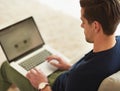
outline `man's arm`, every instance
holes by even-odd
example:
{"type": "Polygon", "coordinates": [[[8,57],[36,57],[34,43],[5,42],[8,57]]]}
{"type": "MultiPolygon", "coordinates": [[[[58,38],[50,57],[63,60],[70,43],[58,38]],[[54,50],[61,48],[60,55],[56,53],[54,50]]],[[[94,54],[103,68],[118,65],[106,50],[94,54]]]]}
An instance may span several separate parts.
{"type": "Polygon", "coordinates": [[[37,69],[33,69],[29,71],[26,76],[33,86],[34,87],[38,89],[42,89],[43,90],[44,88],[44,91],[51,91],[51,89],[49,85],[47,76],[40,70],[38,71],[37,69]]]}
{"type": "MultiPolygon", "coordinates": [[[[33,69],[29,71],[26,76],[33,86],[34,87],[38,89],[41,88],[43,89],[39,91],[52,91],[50,87],[47,83],[48,83],[48,79],[46,75],[40,70],[38,71],[37,69],[33,69]]],[[[68,70],[71,66],[71,64],[70,64],[64,60],[57,56],[53,55],[51,57],[50,55],[47,59],[49,63],[50,62],[52,65],[56,66],[59,70],[68,70]],[[54,59],[58,61],[58,63],[51,63],[51,60],[54,59]]]]}

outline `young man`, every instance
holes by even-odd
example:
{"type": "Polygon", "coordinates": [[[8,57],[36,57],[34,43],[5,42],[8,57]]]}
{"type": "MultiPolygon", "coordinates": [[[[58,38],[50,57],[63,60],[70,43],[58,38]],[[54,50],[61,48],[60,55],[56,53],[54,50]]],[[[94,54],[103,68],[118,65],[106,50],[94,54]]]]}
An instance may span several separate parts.
{"type": "Polygon", "coordinates": [[[64,60],[56,56],[54,56],[48,57],[48,61],[52,61],[50,60],[55,59],[60,63],[56,64],[54,63],[53,65],[63,70],[68,70],[68,71],[60,75],[56,80],[52,88],[48,85],[49,83],[47,78],[42,72],[35,69],[32,69],[27,75],[27,77],[30,81],[32,85],[36,88],[40,89],[40,91],[97,91],[100,84],[103,80],[104,79],[110,75],[120,70],[120,49],[119,51],[120,43],[120,37],[115,37],[114,33],[118,24],[119,24],[120,20],[120,3],[116,0],[80,0],[81,10],[81,18],[82,22],[81,27],[83,27],[85,36],[87,42],[92,43],[93,43],[93,50],[92,50],[88,53],[74,65],[71,67],[68,63],[64,63],[64,60]]]}
{"type": "Polygon", "coordinates": [[[116,72],[120,70],[120,49],[119,51],[120,43],[120,37],[115,37],[114,33],[118,24],[119,24],[120,20],[120,3],[116,0],[80,0],[81,10],[81,18],[82,22],[81,27],[83,27],[86,40],[90,43],[93,43],[93,50],[92,50],[88,53],[81,59],[75,64],[72,66],[67,63],[59,57],[55,56],[51,56],[46,59],[49,61],[53,60],[51,59],[55,59],[59,62],[57,64],[53,63],[50,63],[53,65],[57,67],[62,70],[67,70],[67,71],[59,76],[55,81],[52,87],[49,86],[49,83],[47,78],[40,70],[32,69],[27,75],[28,80],[22,76],[13,69],[5,62],[2,66],[0,72],[0,90],[2,91],[6,91],[7,88],[13,83],[18,86],[21,91],[72,91],[97,91],[100,84],[103,80],[103,79],[116,72]]]}

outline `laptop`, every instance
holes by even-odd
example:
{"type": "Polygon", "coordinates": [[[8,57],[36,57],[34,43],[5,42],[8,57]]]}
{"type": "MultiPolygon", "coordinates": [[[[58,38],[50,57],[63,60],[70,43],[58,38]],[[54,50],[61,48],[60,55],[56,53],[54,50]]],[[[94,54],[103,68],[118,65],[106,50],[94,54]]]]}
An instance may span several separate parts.
{"type": "Polygon", "coordinates": [[[68,61],[68,58],[67,58],[63,55],[54,49],[49,46],[50,45],[45,44],[45,43],[41,35],[33,17],[29,17],[27,18],[9,26],[5,28],[0,30],[0,42],[4,53],[7,59],[7,60],[12,67],[24,76],[26,76],[27,73],[30,69],[35,68],[39,70],[40,69],[48,76],[57,70],[58,69],[46,61],[46,58],[51,55],[57,55],[61,57],[67,61],[68,61]]]}

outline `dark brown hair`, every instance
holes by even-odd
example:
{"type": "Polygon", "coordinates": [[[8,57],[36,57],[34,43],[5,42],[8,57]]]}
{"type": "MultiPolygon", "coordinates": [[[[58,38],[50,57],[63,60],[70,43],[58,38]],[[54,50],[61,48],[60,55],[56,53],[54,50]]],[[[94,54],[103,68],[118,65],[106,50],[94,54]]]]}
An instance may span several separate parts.
{"type": "Polygon", "coordinates": [[[85,12],[84,13],[84,17],[88,20],[89,24],[93,22],[93,21],[97,21],[102,25],[103,31],[106,35],[110,35],[114,33],[120,21],[120,2],[117,0],[80,0],[80,4],[83,9],[84,7],[85,12]]]}

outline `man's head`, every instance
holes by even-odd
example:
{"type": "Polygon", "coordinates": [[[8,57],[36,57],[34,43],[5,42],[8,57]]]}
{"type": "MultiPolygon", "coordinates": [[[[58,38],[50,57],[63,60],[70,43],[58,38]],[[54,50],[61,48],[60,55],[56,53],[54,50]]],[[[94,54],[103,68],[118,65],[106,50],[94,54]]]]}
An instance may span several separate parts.
{"type": "Polygon", "coordinates": [[[84,8],[84,13],[83,15],[87,20],[89,24],[93,23],[95,21],[99,22],[101,24],[103,31],[104,34],[107,35],[112,35],[115,31],[117,27],[118,23],[119,25],[120,19],[120,2],[117,0],[80,0],[80,4],[82,8],[83,10],[84,8]]]}

